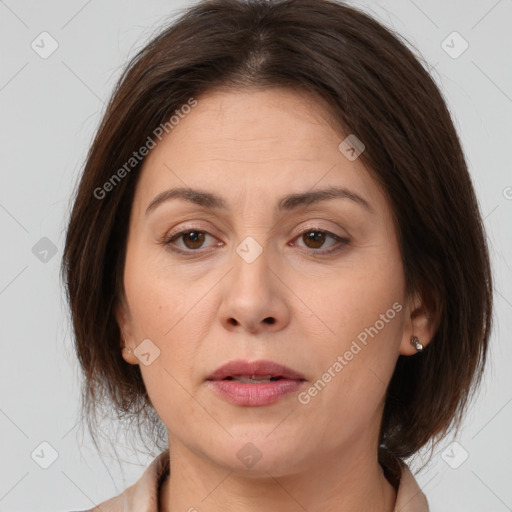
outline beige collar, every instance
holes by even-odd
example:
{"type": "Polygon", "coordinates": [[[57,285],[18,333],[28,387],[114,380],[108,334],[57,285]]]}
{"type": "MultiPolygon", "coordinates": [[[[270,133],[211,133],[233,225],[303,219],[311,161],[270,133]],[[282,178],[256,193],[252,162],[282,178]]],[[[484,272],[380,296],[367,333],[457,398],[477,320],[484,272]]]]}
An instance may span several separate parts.
{"type": "MultiPolygon", "coordinates": [[[[126,489],[123,493],[100,504],[95,508],[87,512],[158,512],[158,497],[160,484],[165,478],[169,470],[169,451],[167,450],[157,456],[150,464],[136,483],[126,489]]],[[[402,462],[402,473],[394,512],[429,512],[429,507],[426,498],[406,464],[402,462]]]]}
{"type": "Polygon", "coordinates": [[[402,471],[394,512],[429,512],[429,508],[427,500],[425,496],[407,465],[403,462],[401,463],[402,471]]]}

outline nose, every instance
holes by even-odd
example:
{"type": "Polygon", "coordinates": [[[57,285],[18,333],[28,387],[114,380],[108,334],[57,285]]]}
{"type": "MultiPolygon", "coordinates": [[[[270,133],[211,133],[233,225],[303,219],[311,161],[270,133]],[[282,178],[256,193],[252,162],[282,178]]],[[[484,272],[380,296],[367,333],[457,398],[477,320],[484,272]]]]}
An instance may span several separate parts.
{"type": "Polygon", "coordinates": [[[270,265],[264,249],[261,254],[253,261],[247,260],[235,252],[233,256],[233,263],[234,267],[223,284],[223,295],[219,313],[221,321],[225,329],[229,331],[244,331],[253,334],[278,331],[284,328],[288,325],[290,317],[288,298],[290,292],[283,282],[283,277],[279,275],[279,266],[270,265]]]}

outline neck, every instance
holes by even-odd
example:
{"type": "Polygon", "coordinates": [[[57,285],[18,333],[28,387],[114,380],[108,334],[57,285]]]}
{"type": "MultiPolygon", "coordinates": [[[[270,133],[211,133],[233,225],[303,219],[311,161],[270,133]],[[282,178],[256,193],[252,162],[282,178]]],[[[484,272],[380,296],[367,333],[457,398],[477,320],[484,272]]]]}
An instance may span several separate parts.
{"type": "Polygon", "coordinates": [[[242,509],[246,512],[265,512],[269,510],[279,510],[283,512],[296,512],[301,509],[311,512],[393,512],[396,500],[396,491],[387,479],[377,459],[377,451],[372,458],[366,453],[362,454],[359,445],[348,453],[323,455],[314,461],[308,461],[307,469],[282,476],[273,476],[266,470],[265,475],[249,476],[221,467],[190,452],[178,444],[172,443],[174,449],[171,454],[170,475],[161,486],[159,495],[160,505],[159,512],[173,512],[196,509],[205,512],[234,512],[242,509]]]}

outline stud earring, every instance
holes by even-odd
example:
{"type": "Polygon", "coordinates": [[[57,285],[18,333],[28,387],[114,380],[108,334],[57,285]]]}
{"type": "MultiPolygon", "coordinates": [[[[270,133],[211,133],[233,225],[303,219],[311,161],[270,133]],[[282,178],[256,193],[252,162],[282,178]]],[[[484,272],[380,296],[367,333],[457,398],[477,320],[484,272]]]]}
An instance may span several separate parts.
{"type": "MultiPolygon", "coordinates": [[[[127,353],[127,354],[131,354],[132,353],[132,349],[130,348],[125,347],[127,346],[123,346],[122,350],[123,351],[127,353]]],[[[123,345],[127,342],[125,340],[123,337],[123,345]]]]}
{"type": "Polygon", "coordinates": [[[420,343],[419,338],[413,335],[412,337],[411,335],[411,339],[410,341],[413,346],[415,346],[416,350],[420,353],[423,349],[424,348],[422,344],[420,343]]]}

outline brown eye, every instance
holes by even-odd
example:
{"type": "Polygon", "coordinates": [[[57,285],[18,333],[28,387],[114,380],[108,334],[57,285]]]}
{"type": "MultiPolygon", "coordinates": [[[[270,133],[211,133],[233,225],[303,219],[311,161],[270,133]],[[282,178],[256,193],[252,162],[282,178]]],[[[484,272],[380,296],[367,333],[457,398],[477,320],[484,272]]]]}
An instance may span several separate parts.
{"type": "Polygon", "coordinates": [[[184,233],[179,234],[186,248],[191,249],[199,249],[204,242],[205,238],[205,233],[200,231],[189,231],[184,233]]]}
{"type": "Polygon", "coordinates": [[[326,232],[317,231],[313,230],[313,231],[304,232],[302,236],[303,240],[308,248],[313,249],[317,249],[321,248],[325,241],[326,236],[326,232]]]}
{"type": "Polygon", "coordinates": [[[319,229],[314,229],[310,228],[302,232],[296,240],[295,244],[302,248],[311,255],[320,256],[327,256],[339,252],[350,244],[350,240],[339,236],[327,231],[319,229]],[[335,242],[325,246],[324,245],[328,238],[335,242]]]}
{"type": "MultiPolygon", "coordinates": [[[[164,238],[161,243],[172,251],[185,256],[193,257],[202,255],[208,251],[224,245],[220,240],[215,243],[215,238],[207,232],[197,229],[189,229],[174,234],[164,238]],[[211,237],[214,242],[208,248],[207,241],[207,237],[211,237]]],[[[350,244],[350,240],[338,236],[328,231],[310,228],[300,234],[293,245],[297,245],[312,255],[325,256],[338,252],[350,244]],[[324,245],[329,237],[334,243],[324,247],[324,245]]]]}
{"type": "Polygon", "coordinates": [[[197,256],[204,253],[205,251],[214,249],[216,247],[221,247],[223,243],[215,239],[216,238],[208,233],[208,232],[193,228],[188,229],[165,237],[164,238],[161,243],[172,251],[182,255],[197,256]],[[209,247],[208,245],[208,238],[211,238],[209,247]]]}

